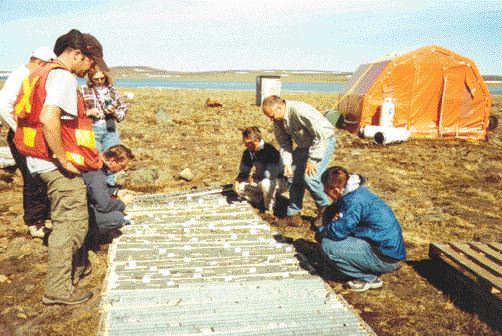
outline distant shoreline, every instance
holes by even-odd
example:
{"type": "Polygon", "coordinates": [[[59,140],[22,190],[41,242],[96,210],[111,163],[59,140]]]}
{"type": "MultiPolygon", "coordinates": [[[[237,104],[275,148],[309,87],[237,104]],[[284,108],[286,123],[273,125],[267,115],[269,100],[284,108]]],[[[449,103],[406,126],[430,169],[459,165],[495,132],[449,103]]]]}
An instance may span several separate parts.
{"type": "MultiPolygon", "coordinates": [[[[180,77],[171,78],[139,78],[119,77],[114,80],[114,86],[126,89],[152,89],[185,90],[219,90],[242,91],[256,91],[256,79],[248,80],[231,78],[226,78],[219,80],[207,77],[203,79],[197,78],[180,77]]],[[[299,78],[295,81],[281,77],[282,91],[287,92],[326,92],[339,93],[344,91],[347,80],[343,81],[329,81],[310,78],[303,78],[303,81],[299,78]]],[[[489,80],[485,82],[492,96],[502,96],[502,81],[494,80],[489,80]]],[[[2,87],[6,77],[0,76],[0,88],[2,87]]],[[[85,79],[79,79],[80,84],[84,83],[85,79]]]]}

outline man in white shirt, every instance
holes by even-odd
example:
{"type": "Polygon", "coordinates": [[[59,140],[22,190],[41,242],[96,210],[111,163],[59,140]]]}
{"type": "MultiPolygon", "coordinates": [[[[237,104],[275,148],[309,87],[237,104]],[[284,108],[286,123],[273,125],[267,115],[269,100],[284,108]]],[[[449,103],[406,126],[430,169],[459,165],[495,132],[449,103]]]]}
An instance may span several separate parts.
{"type": "Polygon", "coordinates": [[[329,197],[324,193],[321,178],[322,174],[326,169],[333,155],[336,143],[334,126],[314,107],[301,101],[287,101],[278,96],[274,95],[268,97],[263,101],[262,108],[264,114],[273,121],[275,137],[280,146],[280,151],[284,164],[284,171],[286,176],[292,176],[293,180],[289,190],[290,197],[286,216],[278,221],[279,225],[299,226],[303,225],[301,214],[305,189],[309,191],[318,209],[318,213],[312,224],[317,228],[321,225],[325,208],[330,204],[329,197]]]}
{"type": "Polygon", "coordinates": [[[28,64],[20,66],[11,72],[0,92],[0,116],[4,122],[10,127],[7,137],[7,142],[9,146],[13,157],[23,177],[23,207],[24,213],[23,218],[26,225],[28,225],[31,236],[35,238],[43,238],[49,230],[44,226],[45,222],[49,217],[50,207],[45,186],[38,178],[32,176],[28,170],[26,163],[26,157],[18,151],[13,142],[14,133],[17,125],[12,113],[23,79],[29,75],[34,70],[40,66],[56,58],[56,56],[52,50],[47,47],[41,47],[33,51],[28,64]]]}

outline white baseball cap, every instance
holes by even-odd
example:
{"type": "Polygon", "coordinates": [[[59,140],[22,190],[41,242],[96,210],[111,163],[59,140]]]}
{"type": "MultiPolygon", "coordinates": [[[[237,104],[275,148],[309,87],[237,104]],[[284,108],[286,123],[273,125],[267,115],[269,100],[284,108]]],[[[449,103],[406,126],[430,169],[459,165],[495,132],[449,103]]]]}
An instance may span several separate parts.
{"type": "Polygon", "coordinates": [[[31,56],[46,62],[56,59],[57,56],[55,54],[50,48],[46,47],[41,47],[36,49],[32,52],[31,56]]]}

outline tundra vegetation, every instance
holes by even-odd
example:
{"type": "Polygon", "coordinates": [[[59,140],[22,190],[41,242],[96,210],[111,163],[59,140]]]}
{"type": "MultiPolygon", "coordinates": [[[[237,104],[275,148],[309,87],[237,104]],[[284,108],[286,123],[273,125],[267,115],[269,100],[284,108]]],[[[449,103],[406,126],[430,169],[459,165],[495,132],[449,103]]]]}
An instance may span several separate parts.
{"type": "MultiPolygon", "coordinates": [[[[502,168],[502,132],[499,126],[489,135],[489,141],[412,139],[400,144],[380,146],[342,130],[337,130],[337,147],[331,162],[365,176],[371,189],[384,198],[395,212],[402,226],[409,258],[398,271],[383,276],[384,288],[361,293],[352,293],[343,289],[341,283],[328,281],[335,291],[343,296],[379,335],[501,335],[491,325],[470,310],[470,296],[451,292],[448,285],[437,280],[440,271],[431,267],[428,254],[429,242],[472,241],[500,241],[502,234],[501,188],[502,168]]],[[[123,143],[133,149],[137,159],[128,172],[118,180],[126,188],[141,192],[169,192],[230,183],[235,178],[242,149],[240,129],[254,124],[262,128],[265,139],[275,144],[272,125],[255,104],[255,93],[251,91],[196,90],[121,88],[134,93],[126,119],[118,125],[123,143]],[[193,173],[190,180],[180,178],[180,172],[187,168],[193,173]],[[221,102],[222,106],[214,107],[205,106],[208,98],[221,102]],[[164,118],[157,118],[160,110],[164,118]]],[[[100,293],[107,268],[108,244],[92,252],[93,273],[82,281],[83,285],[93,289],[96,294],[89,303],[70,307],[42,306],[41,299],[47,264],[47,248],[39,241],[30,239],[22,220],[22,180],[18,171],[0,169],[0,273],[0,324],[3,335],[95,335],[99,320],[100,293]]],[[[315,241],[307,223],[315,217],[315,206],[310,196],[306,196],[303,217],[306,224],[304,228],[281,228],[276,226],[274,216],[260,215],[271,224],[273,229],[294,240],[315,241]]],[[[335,108],[339,93],[285,92],[283,98],[304,101],[323,111],[335,108]]],[[[492,113],[500,119],[502,112],[502,96],[495,96],[492,113]]],[[[314,265],[319,264],[319,254],[314,250],[306,254],[314,265]]],[[[0,128],[0,145],[6,145],[6,125],[0,128]]]]}

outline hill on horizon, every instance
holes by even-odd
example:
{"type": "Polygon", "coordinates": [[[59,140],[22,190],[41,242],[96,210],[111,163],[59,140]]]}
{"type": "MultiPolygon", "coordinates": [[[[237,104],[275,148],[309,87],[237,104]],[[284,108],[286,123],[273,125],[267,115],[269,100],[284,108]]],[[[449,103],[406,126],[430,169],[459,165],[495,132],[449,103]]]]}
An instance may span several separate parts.
{"type": "MultiPolygon", "coordinates": [[[[282,70],[276,69],[248,70],[228,70],[200,71],[188,72],[167,70],[146,66],[115,66],[109,68],[114,79],[138,79],[161,80],[194,80],[217,81],[254,82],[257,76],[263,75],[280,76],[283,82],[345,82],[352,76],[353,72],[318,70],[282,70]]],[[[502,79],[502,75],[482,75],[484,81],[493,85],[500,85],[502,79]]],[[[10,71],[0,71],[0,80],[5,79],[9,75],[10,71]]]]}

